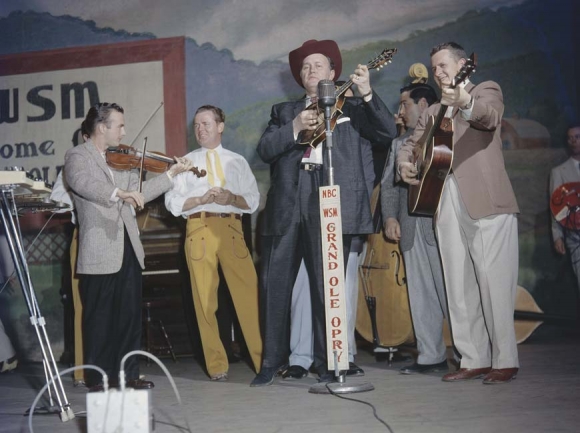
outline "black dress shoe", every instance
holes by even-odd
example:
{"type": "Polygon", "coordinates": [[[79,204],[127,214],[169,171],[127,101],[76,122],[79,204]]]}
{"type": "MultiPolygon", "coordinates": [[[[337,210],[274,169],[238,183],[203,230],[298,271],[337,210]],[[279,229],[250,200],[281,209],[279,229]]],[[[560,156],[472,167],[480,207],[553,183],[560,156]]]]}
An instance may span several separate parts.
{"type": "MultiPolygon", "coordinates": [[[[84,383],[84,387],[85,385],[88,389],[88,392],[100,392],[104,391],[104,387],[103,382],[100,382],[96,384],[93,381],[92,383],[88,382],[90,383],[84,383]]],[[[118,388],[118,381],[116,380],[111,380],[108,387],[109,389],[118,388]]]]}
{"type": "Polygon", "coordinates": [[[307,376],[308,374],[308,370],[307,370],[301,366],[297,365],[292,365],[282,372],[282,378],[285,379],[296,379],[298,380],[303,378],[307,376]]]}
{"type": "Polygon", "coordinates": [[[318,383],[322,383],[335,382],[336,380],[334,373],[335,372],[326,372],[319,375],[318,383]]]}
{"type": "Polygon", "coordinates": [[[263,367],[259,373],[255,377],[250,384],[250,387],[254,387],[267,386],[272,384],[275,376],[277,375],[281,368],[282,367],[263,367]]]}
{"type": "Polygon", "coordinates": [[[347,376],[364,376],[365,374],[363,369],[358,366],[353,362],[349,362],[349,368],[346,373],[347,376]]]}
{"type": "Polygon", "coordinates": [[[412,365],[401,368],[400,371],[401,374],[419,374],[432,372],[443,371],[448,371],[448,367],[447,360],[445,360],[440,363],[432,364],[425,364],[413,363],[412,365]]]}
{"type": "Polygon", "coordinates": [[[232,354],[227,356],[228,362],[230,364],[232,364],[240,362],[241,358],[238,354],[232,354]]]}
{"type": "Polygon", "coordinates": [[[93,392],[102,392],[104,391],[104,387],[102,383],[101,383],[88,387],[88,392],[92,393],[93,392]]]}
{"type": "Polygon", "coordinates": [[[154,388],[154,384],[152,381],[148,381],[141,379],[133,379],[131,380],[127,380],[126,385],[126,387],[140,390],[145,389],[150,389],[154,388]]]}

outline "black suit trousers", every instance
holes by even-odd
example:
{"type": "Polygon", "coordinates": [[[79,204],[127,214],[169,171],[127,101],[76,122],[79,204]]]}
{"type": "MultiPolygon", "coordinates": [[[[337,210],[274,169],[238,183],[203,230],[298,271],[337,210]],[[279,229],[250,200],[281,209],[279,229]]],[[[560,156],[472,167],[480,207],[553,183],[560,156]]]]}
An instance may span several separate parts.
{"type": "MultiPolygon", "coordinates": [[[[110,381],[117,382],[122,357],[128,352],[139,349],[141,344],[141,328],[142,270],[133,249],[126,230],[125,231],[123,262],[119,271],[113,274],[95,275],[79,275],[79,287],[83,309],[82,327],[84,339],[84,363],[100,366],[107,374],[110,381]]],[[[139,373],[138,356],[134,355],[126,361],[124,367],[126,380],[139,379],[139,373]]],[[[101,374],[94,370],[86,369],[85,376],[87,386],[91,387],[101,382],[101,374]]]]}
{"type": "MultiPolygon", "coordinates": [[[[262,236],[262,253],[260,281],[260,299],[262,330],[264,340],[263,367],[270,368],[281,366],[288,362],[289,350],[290,316],[292,289],[297,276],[301,260],[304,259],[309,278],[312,309],[312,317],[314,344],[314,367],[320,375],[327,371],[324,290],[318,190],[322,183],[322,171],[308,171],[300,170],[297,197],[292,214],[291,224],[283,236],[262,236]]],[[[345,264],[349,253],[351,236],[343,237],[345,264]]]]}

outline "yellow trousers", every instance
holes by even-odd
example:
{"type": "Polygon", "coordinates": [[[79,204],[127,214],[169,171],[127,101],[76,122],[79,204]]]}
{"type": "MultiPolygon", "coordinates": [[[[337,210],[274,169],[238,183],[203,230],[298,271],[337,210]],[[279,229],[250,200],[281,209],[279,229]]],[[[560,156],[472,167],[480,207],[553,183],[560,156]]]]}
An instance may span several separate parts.
{"type": "Polygon", "coordinates": [[[258,372],[261,366],[262,342],[259,326],[258,299],[258,282],[255,267],[243,236],[241,221],[235,218],[232,213],[232,217],[207,217],[203,215],[199,218],[189,219],[187,225],[187,234],[185,244],[185,251],[190,274],[194,305],[201,337],[207,369],[210,376],[228,371],[228,362],[226,353],[220,338],[216,314],[218,303],[217,293],[219,284],[218,264],[221,266],[254,367],[258,372]]]}
{"type": "MultiPolygon", "coordinates": [[[[76,366],[83,365],[83,349],[82,326],[82,305],[79,292],[79,280],[76,274],[76,267],[78,247],[78,227],[75,227],[71,243],[70,250],[71,276],[72,294],[73,299],[74,317],[74,365],[76,366]]],[[[84,370],[74,370],[74,380],[84,381],[84,370]]]]}

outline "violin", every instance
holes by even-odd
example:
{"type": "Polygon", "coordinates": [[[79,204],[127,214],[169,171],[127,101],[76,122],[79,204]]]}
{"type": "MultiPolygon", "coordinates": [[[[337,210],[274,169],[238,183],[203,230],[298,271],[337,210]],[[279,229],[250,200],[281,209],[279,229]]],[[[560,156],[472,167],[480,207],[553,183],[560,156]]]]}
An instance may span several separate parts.
{"type": "MultiPolygon", "coordinates": [[[[144,152],[128,145],[120,144],[119,146],[106,148],[106,162],[112,168],[119,170],[129,170],[143,167],[142,168],[147,171],[157,173],[162,173],[168,170],[175,162],[173,159],[160,152],[144,152]]],[[[198,178],[206,176],[206,170],[200,170],[195,166],[190,169],[198,178]]]]}

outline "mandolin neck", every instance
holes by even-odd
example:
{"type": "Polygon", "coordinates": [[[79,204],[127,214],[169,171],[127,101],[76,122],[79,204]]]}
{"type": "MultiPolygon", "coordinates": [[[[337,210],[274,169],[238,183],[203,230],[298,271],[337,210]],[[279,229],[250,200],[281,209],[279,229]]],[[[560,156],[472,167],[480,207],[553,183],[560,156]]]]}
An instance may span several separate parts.
{"type": "Polygon", "coordinates": [[[337,89],[336,88],[335,95],[338,100],[339,97],[343,96],[346,91],[354,84],[352,80],[349,80],[346,82],[337,89]]]}

